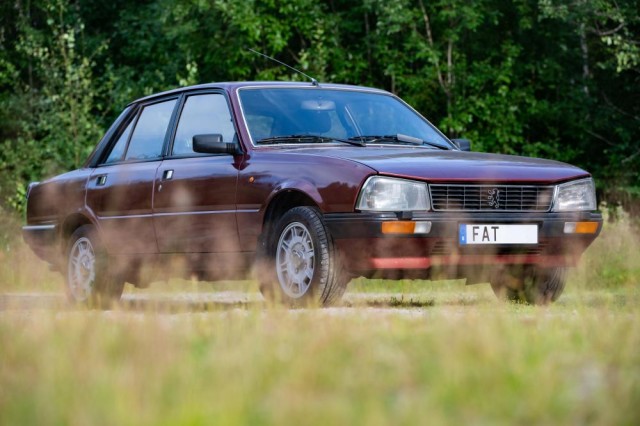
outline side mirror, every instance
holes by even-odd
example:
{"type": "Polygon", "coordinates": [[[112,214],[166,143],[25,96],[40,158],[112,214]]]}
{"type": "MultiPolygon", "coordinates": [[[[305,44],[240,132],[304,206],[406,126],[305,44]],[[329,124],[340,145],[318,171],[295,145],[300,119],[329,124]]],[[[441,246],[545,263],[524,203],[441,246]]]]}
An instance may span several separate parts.
{"type": "Polygon", "coordinates": [[[223,142],[223,138],[221,134],[205,134],[203,135],[193,135],[193,150],[198,153],[219,154],[229,154],[233,155],[241,153],[236,143],[231,143],[223,142]]]}
{"type": "Polygon", "coordinates": [[[465,151],[470,152],[471,150],[471,141],[467,139],[451,139],[451,140],[461,151],[465,151]]]}

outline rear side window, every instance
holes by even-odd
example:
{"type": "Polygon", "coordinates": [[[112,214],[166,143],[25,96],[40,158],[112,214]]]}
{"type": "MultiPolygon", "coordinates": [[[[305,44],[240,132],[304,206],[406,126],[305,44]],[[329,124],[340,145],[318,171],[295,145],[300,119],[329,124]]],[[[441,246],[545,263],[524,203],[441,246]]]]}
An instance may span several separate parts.
{"type": "Polygon", "coordinates": [[[188,96],[183,108],[178,125],[172,151],[173,155],[194,155],[192,143],[193,136],[203,134],[221,134],[224,142],[230,142],[234,141],[235,135],[235,131],[226,99],[222,94],[204,94],[188,96]]]}
{"type": "Polygon", "coordinates": [[[142,111],[134,130],[126,153],[125,160],[153,159],[161,157],[165,135],[169,124],[176,100],[170,100],[146,106],[142,111]]]}
{"type": "Polygon", "coordinates": [[[127,142],[131,133],[133,126],[134,120],[132,120],[118,139],[111,152],[104,163],[109,164],[121,161],[125,150],[127,142]]]}

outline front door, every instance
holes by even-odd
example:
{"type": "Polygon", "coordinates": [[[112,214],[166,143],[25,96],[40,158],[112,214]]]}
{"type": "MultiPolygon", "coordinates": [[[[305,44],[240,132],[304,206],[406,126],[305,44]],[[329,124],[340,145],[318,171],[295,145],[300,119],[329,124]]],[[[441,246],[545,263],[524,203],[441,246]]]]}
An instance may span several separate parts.
{"type": "Polygon", "coordinates": [[[153,208],[155,229],[160,253],[234,253],[239,251],[239,246],[236,219],[236,191],[238,172],[234,156],[229,154],[211,155],[204,155],[193,152],[192,141],[194,135],[211,134],[221,134],[224,142],[232,142],[236,140],[236,134],[226,98],[222,93],[198,93],[186,97],[180,115],[174,140],[168,158],[163,161],[156,173],[155,191],[153,208]]]}

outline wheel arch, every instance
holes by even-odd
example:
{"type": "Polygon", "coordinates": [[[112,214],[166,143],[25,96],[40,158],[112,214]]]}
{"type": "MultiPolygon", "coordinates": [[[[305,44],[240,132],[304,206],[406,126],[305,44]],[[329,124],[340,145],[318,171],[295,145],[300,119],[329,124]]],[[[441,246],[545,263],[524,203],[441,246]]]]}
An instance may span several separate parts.
{"type": "Polygon", "coordinates": [[[263,249],[267,244],[267,240],[266,236],[270,235],[272,229],[277,223],[280,217],[287,211],[295,207],[307,206],[319,208],[319,206],[313,198],[302,190],[291,188],[286,188],[274,195],[266,206],[262,224],[262,232],[260,238],[260,245],[263,249]]]}
{"type": "Polygon", "coordinates": [[[61,251],[62,249],[63,253],[66,248],[68,240],[75,231],[82,226],[87,225],[93,225],[93,222],[86,216],[80,213],[75,213],[66,217],[61,226],[60,233],[61,251]]]}

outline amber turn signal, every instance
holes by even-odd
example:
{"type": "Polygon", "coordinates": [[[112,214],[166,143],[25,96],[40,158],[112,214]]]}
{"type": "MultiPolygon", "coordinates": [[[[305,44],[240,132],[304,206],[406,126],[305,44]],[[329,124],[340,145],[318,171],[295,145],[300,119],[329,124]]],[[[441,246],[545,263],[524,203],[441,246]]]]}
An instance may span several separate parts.
{"type": "Polygon", "coordinates": [[[566,222],[564,226],[564,234],[595,234],[598,230],[598,226],[599,226],[598,222],[566,222]]]}
{"type": "Polygon", "coordinates": [[[390,222],[382,222],[382,234],[426,234],[430,232],[431,228],[431,222],[398,221],[394,221],[390,222]]]}

